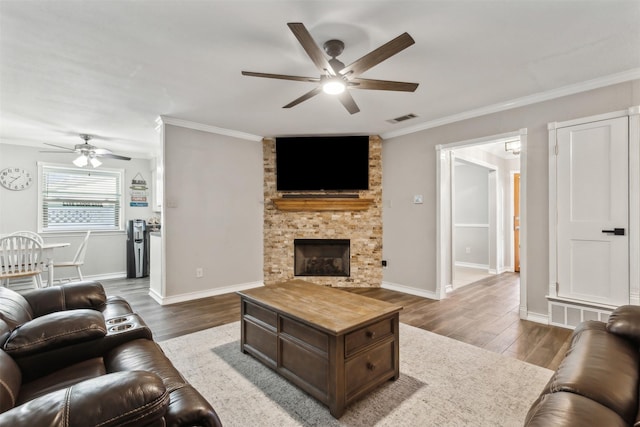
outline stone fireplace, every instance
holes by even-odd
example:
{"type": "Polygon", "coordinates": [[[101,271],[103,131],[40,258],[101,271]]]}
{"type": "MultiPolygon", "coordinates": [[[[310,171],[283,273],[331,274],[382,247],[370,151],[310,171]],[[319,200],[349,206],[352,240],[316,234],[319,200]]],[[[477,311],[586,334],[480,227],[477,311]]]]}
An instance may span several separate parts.
{"type": "Polygon", "coordinates": [[[346,194],[338,192],[320,192],[308,193],[286,198],[285,194],[276,190],[275,139],[263,139],[264,185],[264,284],[269,285],[299,277],[320,285],[338,287],[380,287],[382,283],[382,182],[381,139],[373,135],[369,140],[369,189],[346,194]],[[343,254],[315,255],[315,263],[307,261],[303,264],[313,269],[301,273],[295,242],[317,240],[349,241],[347,273],[331,274],[323,273],[341,265],[343,270],[347,264],[343,254]]]}
{"type": "Polygon", "coordinates": [[[294,239],[294,276],[341,276],[348,277],[350,274],[350,241],[347,239],[294,239]]]}

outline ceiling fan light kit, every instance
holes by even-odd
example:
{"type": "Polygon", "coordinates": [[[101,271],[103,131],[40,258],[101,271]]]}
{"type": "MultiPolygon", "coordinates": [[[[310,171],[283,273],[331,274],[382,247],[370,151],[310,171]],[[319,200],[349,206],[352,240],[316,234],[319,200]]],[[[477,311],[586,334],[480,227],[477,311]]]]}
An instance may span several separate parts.
{"type": "Polygon", "coordinates": [[[331,95],[336,95],[341,93],[345,91],[346,85],[342,79],[334,77],[334,78],[329,79],[324,83],[322,87],[324,92],[331,95]]]}
{"type": "Polygon", "coordinates": [[[113,154],[110,150],[97,147],[88,143],[93,138],[89,135],[83,134],[78,135],[84,140],[84,143],[75,145],[73,149],[49,143],[44,144],[63,149],[64,151],[57,150],[55,151],[40,151],[47,153],[78,153],[79,155],[72,163],[78,167],[86,167],[89,163],[94,168],[99,167],[103,163],[97,158],[100,157],[110,158],[120,160],[131,160],[131,158],[129,157],[113,154]]]}
{"type": "Polygon", "coordinates": [[[74,160],[73,159],[73,164],[77,166],[78,167],[83,167],[87,166],[88,162],[88,161],[87,157],[83,154],[81,154],[81,155],[74,160]]]}
{"type": "Polygon", "coordinates": [[[248,76],[318,83],[318,86],[283,107],[288,108],[294,107],[304,101],[313,97],[321,92],[336,96],[351,115],[361,111],[350,93],[350,89],[379,90],[413,92],[417,89],[419,83],[414,83],[367,79],[362,79],[357,76],[415,43],[412,37],[406,32],[346,66],[336,58],[344,51],[344,43],[340,40],[335,39],[329,40],[323,44],[324,52],[332,59],[328,59],[302,23],[287,23],[288,26],[307,54],[320,72],[320,78],[242,71],[242,75],[248,76]]]}

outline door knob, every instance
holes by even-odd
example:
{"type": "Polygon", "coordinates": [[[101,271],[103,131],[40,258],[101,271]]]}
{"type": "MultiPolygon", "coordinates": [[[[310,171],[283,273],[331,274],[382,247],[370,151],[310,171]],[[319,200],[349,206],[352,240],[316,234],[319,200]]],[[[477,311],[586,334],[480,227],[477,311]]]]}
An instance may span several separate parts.
{"type": "Polygon", "coordinates": [[[603,233],[618,235],[625,235],[625,229],[623,228],[615,228],[612,230],[602,230],[602,234],[603,233]]]}

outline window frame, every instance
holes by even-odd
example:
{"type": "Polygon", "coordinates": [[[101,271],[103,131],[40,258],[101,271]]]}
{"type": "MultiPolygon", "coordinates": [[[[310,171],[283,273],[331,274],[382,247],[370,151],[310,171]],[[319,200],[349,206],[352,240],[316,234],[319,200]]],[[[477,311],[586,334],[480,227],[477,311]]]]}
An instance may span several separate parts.
{"type": "MultiPolygon", "coordinates": [[[[63,171],[77,172],[79,168],[64,164],[60,164],[45,162],[37,162],[38,170],[38,181],[37,185],[38,197],[38,212],[37,225],[38,233],[68,233],[79,232],[83,233],[89,230],[99,232],[124,232],[125,216],[125,169],[117,168],[100,168],[97,172],[106,172],[118,175],[119,181],[119,198],[118,221],[117,227],[108,227],[110,228],[99,227],[93,224],[89,224],[85,227],[66,227],[53,230],[44,227],[44,192],[43,194],[45,169],[57,169],[63,171]]],[[[88,169],[88,173],[93,169],[88,169]]]]}

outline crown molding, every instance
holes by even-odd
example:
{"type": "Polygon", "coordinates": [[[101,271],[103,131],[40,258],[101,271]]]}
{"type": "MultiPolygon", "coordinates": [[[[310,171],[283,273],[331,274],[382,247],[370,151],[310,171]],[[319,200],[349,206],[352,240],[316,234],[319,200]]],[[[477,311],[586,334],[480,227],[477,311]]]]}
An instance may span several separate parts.
{"type": "Polygon", "coordinates": [[[494,104],[445,117],[409,127],[388,132],[381,134],[382,138],[387,140],[391,138],[397,137],[469,119],[550,100],[570,95],[600,88],[633,80],[640,79],[640,68],[635,68],[630,70],[598,78],[575,84],[565,86],[552,90],[531,95],[500,103],[494,104]]]}
{"type": "Polygon", "coordinates": [[[176,118],[165,116],[159,116],[156,121],[159,125],[166,124],[202,131],[210,133],[228,136],[251,141],[260,142],[262,141],[263,137],[239,131],[228,129],[218,127],[199,123],[176,118]]]}

